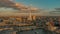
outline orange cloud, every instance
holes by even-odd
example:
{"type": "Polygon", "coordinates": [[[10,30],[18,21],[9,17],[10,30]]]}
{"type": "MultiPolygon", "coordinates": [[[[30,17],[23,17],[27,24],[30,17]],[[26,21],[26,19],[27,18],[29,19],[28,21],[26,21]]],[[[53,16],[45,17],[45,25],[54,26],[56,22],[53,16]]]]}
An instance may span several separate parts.
{"type": "Polygon", "coordinates": [[[15,3],[9,0],[0,0],[0,7],[12,8],[25,11],[29,9],[29,10],[34,11],[39,10],[37,8],[29,7],[24,6],[24,5],[19,3],[15,3]]]}

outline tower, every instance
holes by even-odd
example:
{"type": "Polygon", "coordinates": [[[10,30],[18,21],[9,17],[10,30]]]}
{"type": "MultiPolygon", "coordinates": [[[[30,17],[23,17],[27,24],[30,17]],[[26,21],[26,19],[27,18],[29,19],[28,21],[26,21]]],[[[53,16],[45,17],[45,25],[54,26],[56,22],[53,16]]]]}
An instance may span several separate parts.
{"type": "Polygon", "coordinates": [[[31,6],[33,5],[30,5],[28,10],[29,12],[28,20],[32,20],[32,14],[31,11],[32,13],[31,6]]]}

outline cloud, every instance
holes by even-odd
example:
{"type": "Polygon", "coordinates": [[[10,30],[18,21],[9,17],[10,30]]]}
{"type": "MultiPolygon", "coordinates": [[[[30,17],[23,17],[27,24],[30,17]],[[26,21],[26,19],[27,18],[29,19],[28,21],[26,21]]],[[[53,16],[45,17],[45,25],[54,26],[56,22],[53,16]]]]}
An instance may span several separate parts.
{"type": "MultiPolygon", "coordinates": [[[[0,7],[12,8],[14,9],[21,10],[28,10],[30,8],[28,7],[27,7],[22,4],[13,2],[12,0],[0,0],[0,7]]],[[[32,11],[36,10],[36,8],[32,8],[29,10],[34,10],[32,11]]]]}
{"type": "Polygon", "coordinates": [[[9,8],[19,9],[19,10],[21,9],[17,7],[20,7],[16,5],[17,4],[9,0],[0,0],[0,7],[4,7],[9,8]]]}

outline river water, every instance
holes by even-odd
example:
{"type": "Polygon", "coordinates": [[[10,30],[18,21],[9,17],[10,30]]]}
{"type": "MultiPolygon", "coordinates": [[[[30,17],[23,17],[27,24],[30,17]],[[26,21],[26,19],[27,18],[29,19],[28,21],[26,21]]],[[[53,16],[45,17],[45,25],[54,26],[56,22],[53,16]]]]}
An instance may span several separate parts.
{"type": "MultiPolygon", "coordinates": [[[[19,31],[15,33],[17,34],[57,34],[57,33],[49,31],[42,29],[36,29],[34,30],[23,31],[19,31]]],[[[5,31],[0,31],[0,34],[12,34],[13,31],[9,30],[3,30],[5,31]]]]}
{"type": "Polygon", "coordinates": [[[42,29],[37,29],[35,30],[24,31],[20,31],[16,33],[18,34],[57,34],[57,33],[49,31],[42,29]]]}

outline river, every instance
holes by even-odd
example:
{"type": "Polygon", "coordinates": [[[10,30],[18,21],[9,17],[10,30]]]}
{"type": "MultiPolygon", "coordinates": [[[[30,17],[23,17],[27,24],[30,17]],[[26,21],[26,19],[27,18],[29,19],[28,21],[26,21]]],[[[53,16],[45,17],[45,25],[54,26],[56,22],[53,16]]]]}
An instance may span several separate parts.
{"type": "Polygon", "coordinates": [[[18,34],[57,34],[57,33],[49,31],[42,29],[37,29],[35,30],[24,31],[20,31],[16,33],[18,34]]]}
{"type": "MultiPolygon", "coordinates": [[[[21,31],[16,32],[16,34],[57,34],[57,33],[49,31],[42,29],[36,29],[34,30],[33,30],[21,31]]],[[[11,33],[15,31],[10,30],[3,30],[5,31],[0,31],[0,34],[13,34],[11,33]]]]}

